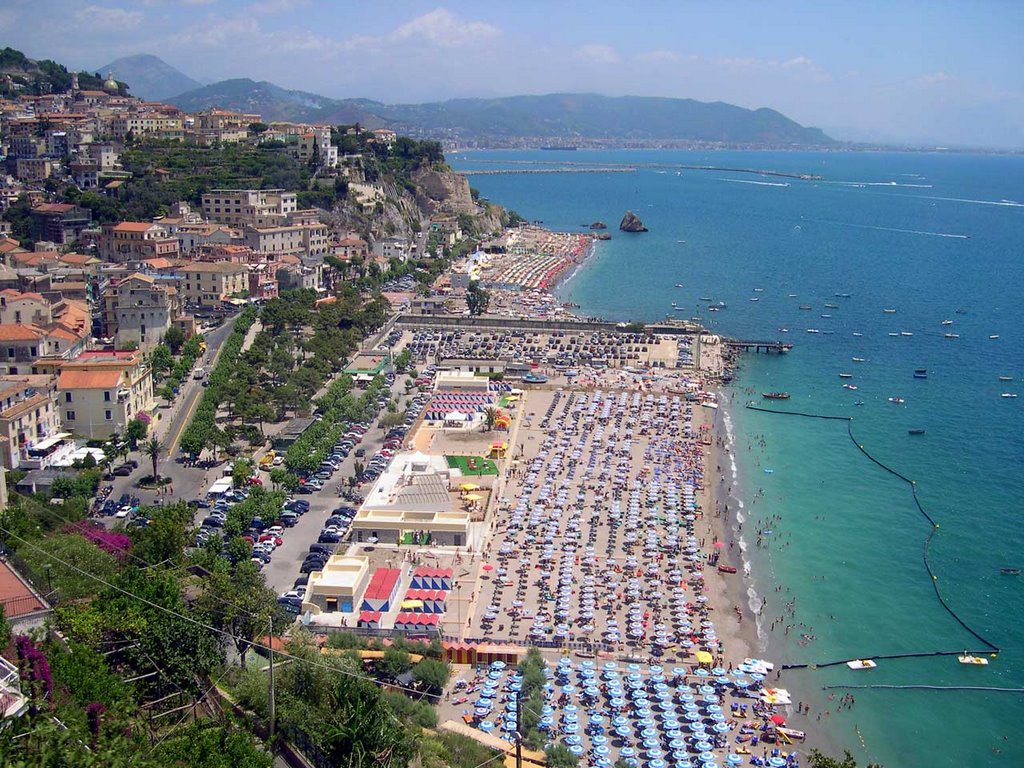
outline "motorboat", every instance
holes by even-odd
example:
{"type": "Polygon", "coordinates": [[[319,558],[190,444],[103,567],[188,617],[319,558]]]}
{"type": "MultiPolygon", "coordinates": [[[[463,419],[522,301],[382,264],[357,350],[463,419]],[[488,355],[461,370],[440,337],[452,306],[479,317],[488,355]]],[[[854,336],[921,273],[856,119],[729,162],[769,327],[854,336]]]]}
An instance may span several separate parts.
{"type": "Polygon", "coordinates": [[[720,564],[717,566],[717,570],[722,573],[733,574],[737,573],[736,567],[724,564],[720,564]]]}
{"type": "Polygon", "coordinates": [[[904,404],[905,402],[904,398],[895,396],[888,398],[888,402],[896,404],[904,404]]]}
{"type": "Polygon", "coordinates": [[[948,339],[956,339],[960,338],[960,335],[956,333],[947,333],[943,336],[948,339]]]}
{"type": "Polygon", "coordinates": [[[832,309],[838,308],[838,304],[829,303],[825,303],[824,306],[825,308],[832,309]]]}
{"type": "Polygon", "coordinates": [[[845,379],[849,379],[853,377],[853,374],[849,373],[842,372],[838,374],[840,378],[845,379]]]}
{"type": "Polygon", "coordinates": [[[797,307],[801,310],[805,310],[805,311],[813,309],[811,305],[802,304],[797,307]]]}
{"type": "Polygon", "coordinates": [[[998,381],[1008,382],[1013,380],[1011,376],[1002,375],[998,377],[998,381]]]}
{"type": "Polygon", "coordinates": [[[974,665],[983,666],[989,664],[988,660],[982,657],[968,654],[966,653],[957,656],[959,663],[967,665],[974,665]]]}
{"type": "Polygon", "coordinates": [[[942,321],[941,322],[942,325],[952,325],[954,321],[950,319],[946,319],[942,321]]]}
{"type": "Polygon", "coordinates": [[[861,363],[865,362],[865,358],[854,357],[850,359],[852,360],[852,361],[857,363],[861,363]]]}
{"type": "Polygon", "coordinates": [[[856,670],[876,668],[878,666],[876,662],[870,659],[858,659],[856,660],[847,661],[846,664],[850,669],[856,670]]]}
{"type": "Polygon", "coordinates": [[[913,336],[913,333],[908,331],[901,331],[899,335],[905,337],[909,337],[913,336]]]}
{"type": "Polygon", "coordinates": [[[922,435],[926,433],[926,430],[923,428],[916,428],[912,429],[909,429],[908,432],[909,435],[922,435]]]}
{"type": "Polygon", "coordinates": [[[913,377],[919,379],[927,379],[927,369],[916,369],[913,374],[913,377]]]}
{"type": "Polygon", "coordinates": [[[894,308],[886,308],[882,310],[882,312],[888,314],[894,314],[898,311],[894,308]]]}
{"type": "Polygon", "coordinates": [[[1003,575],[1020,575],[1022,570],[1020,567],[1001,567],[999,572],[1003,575]]]}
{"type": "Polygon", "coordinates": [[[677,288],[682,288],[684,287],[683,284],[679,283],[676,283],[675,286],[677,288]]]}
{"type": "Polygon", "coordinates": [[[898,337],[899,335],[899,333],[895,332],[889,332],[888,336],[889,335],[891,337],[898,337]]]}
{"type": "Polygon", "coordinates": [[[1010,399],[1014,399],[1018,397],[1017,393],[1013,393],[1005,392],[1000,395],[1003,398],[1010,399]]]}
{"type": "Polygon", "coordinates": [[[790,398],[789,392],[762,392],[762,398],[770,400],[786,400],[790,398]]]}
{"type": "Polygon", "coordinates": [[[863,335],[862,333],[858,332],[853,332],[853,334],[851,334],[855,337],[862,337],[863,335]]]}
{"type": "Polygon", "coordinates": [[[990,335],[988,338],[991,340],[995,340],[1000,338],[1001,337],[997,334],[993,334],[995,335],[990,335]]]}
{"type": "Polygon", "coordinates": [[[818,329],[809,328],[808,330],[807,328],[807,333],[818,334],[822,332],[818,329]]]}
{"type": "Polygon", "coordinates": [[[855,385],[849,384],[844,384],[843,387],[844,388],[851,391],[855,391],[859,388],[855,385]]]}

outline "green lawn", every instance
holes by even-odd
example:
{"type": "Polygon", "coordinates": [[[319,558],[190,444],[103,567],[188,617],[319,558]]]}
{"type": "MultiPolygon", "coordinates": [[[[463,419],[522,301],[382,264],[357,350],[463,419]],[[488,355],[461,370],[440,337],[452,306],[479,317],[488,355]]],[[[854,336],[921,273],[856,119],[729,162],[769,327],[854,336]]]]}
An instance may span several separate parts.
{"type": "Polygon", "coordinates": [[[458,469],[462,472],[463,476],[479,475],[497,475],[498,471],[496,463],[492,460],[480,457],[458,456],[445,456],[449,467],[458,469]],[[475,468],[469,468],[469,459],[474,459],[475,468]]]}

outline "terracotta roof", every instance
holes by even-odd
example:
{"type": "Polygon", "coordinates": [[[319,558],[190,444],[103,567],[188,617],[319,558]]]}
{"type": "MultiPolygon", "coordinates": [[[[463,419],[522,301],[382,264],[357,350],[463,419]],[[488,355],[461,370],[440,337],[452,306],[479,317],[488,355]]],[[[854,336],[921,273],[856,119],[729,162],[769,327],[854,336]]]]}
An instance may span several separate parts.
{"type": "Polygon", "coordinates": [[[245,265],[237,264],[229,262],[197,262],[184,267],[187,272],[214,273],[236,273],[247,269],[245,265]]]}
{"type": "Polygon", "coordinates": [[[22,250],[19,241],[12,238],[4,238],[0,240],[0,253],[5,253],[14,250],[22,250]]]}
{"type": "Polygon", "coordinates": [[[75,209],[75,206],[70,204],[50,203],[45,203],[37,206],[32,209],[33,212],[48,213],[66,213],[75,209]]]}
{"type": "Polygon", "coordinates": [[[45,301],[45,298],[41,294],[33,292],[21,292],[13,288],[9,288],[0,291],[0,295],[2,295],[13,301],[21,299],[27,299],[41,301],[45,301]]]}
{"type": "Polygon", "coordinates": [[[66,263],[76,265],[85,265],[91,261],[96,260],[96,257],[91,255],[71,252],[62,255],[59,260],[66,263]]]}
{"type": "Polygon", "coordinates": [[[161,269],[175,266],[176,263],[164,257],[157,257],[155,258],[147,259],[142,262],[155,269],[161,269]]]}
{"type": "Polygon", "coordinates": [[[114,228],[114,232],[147,232],[148,230],[156,225],[150,222],[126,222],[128,221],[117,224],[114,228]]]}
{"type": "Polygon", "coordinates": [[[74,342],[79,341],[82,337],[67,328],[60,326],[56,326],[50,330],[48,335],[59,339],[74,342]]]}
{"type": "Polygon", "coordinates": [[[111,389],[117,386],[121,379],[122,371],[118,369],[100,370],[84,370],[65,367],[60,370],[58,389],[62,390],[77,389],[111,389]]]}
{"type": "Polygon", "coordinates": [[[0,327],[0,341],[28,341],[37,340],[43,336],[44,332],[36,326],[27,324],[2,324],[0,327]]]}

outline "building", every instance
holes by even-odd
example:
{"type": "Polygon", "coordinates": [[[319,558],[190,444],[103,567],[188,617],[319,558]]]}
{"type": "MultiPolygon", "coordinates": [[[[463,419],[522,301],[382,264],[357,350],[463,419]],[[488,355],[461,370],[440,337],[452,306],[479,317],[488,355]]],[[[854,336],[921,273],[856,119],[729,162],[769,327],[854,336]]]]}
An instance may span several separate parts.
{"type": "Polygon", "coordinates": [[[309,162],[315,157],[320,165],[327,168],[335,168],[338,163],[338,148],[332,144],[331,126],[315,126],[311,130],[298,135],[297,156],[300,161],[309,162]]]}
{"type": "Polygon", "coordinates": [[[254,190],[230,189],[211,190],[202,195],[202,206],[203,216],[209,221],[238,226],[247,225],[255,227],[280,223],[288,214],[298,210],[297,197],[296,193],[278,189],[254,190]]]}
{"type": "Polygon", "coordinates": [[[180,139],[184,137],[184,127],[182,118],[155,112],[146,112],[129,113],[117,115],[110,120],[110,132],[116,139],[123,140],[130,134],[134,137],[148,136],[152,138],[169,139],[180,139]]]}
{"type": "Polygon", "coordinates": [[[469,512],[455,507],[449,487],[452,474],[443,456],[430,456],[417,452],[397,455],[372,488],[351,524],[351,539],[356,542],[374,541],[393,544],[427,536],[432,544],[439,545],[465,546],[468,541],[470,518],[469,512]]]}
{"type": "Polygon", "coordinates": [[[21,324],[31,324],[37,326],[44,326],[49,324],[53,321],[52,304],[39,293],[33,292],[22,292],[12,289],[0,290],[0,324],[6,325],[21,324]]]}
{"type": "Polygon", "coordinates": [[[243,296],[249,291],[249,269],[247,265],[228,262],[200,262],[187,264],[179,270],[179,274],[183,274],[183,297],[186,305],[196,305],[202,307],[211,307],[222,303],[233,296],[243,296]]]}
{"type": "Polygon", "coordinates": [[[91,225],[91,211],[71,204],[47,203],[31,209],[31,232],[34,240],[52,242],[58,245],[65,245],[76,241],[80,233],[91,225]]]}
{"type": "Polygon", "coordinates": [[[64,428],[89,439],[105,439],[115,432],[123,434],[129,421],[153,407],[153,384],[151,370],[141,351],[124,352],[91,351],[82,353],[78,358],[61,366],[59,372],[57,390],[64,428]]]}
{"type": "Polygon", "coordinates": [[[339,612],[350,613],[355,611],[358,596],[364,589],[369,579],[369,562],[367,556],[348,556],[337,554],[330,557],[322,570],[310,573],[304,602],[302,608],[304,612],[309,611],[314,615],[322,613],[339,612]]]}
{"type": "Polygon", "coordinates": [[[20,469],[29,457],[29,451],[37,442],[54,436],[61,431],[60,412],[57,404],[56,377],[44,375],[0,376],[0,466],[7,470],[20,469]]]}
{"type": "Polygon", "coordinates": [[[243,230],[243,243],[254,251],[271,254],[326,255],[330,250],[327,226],[318,221],[305,220],[278,226],[257,228],[246,226],[243,230]]]}
{"type": "Polygon", "coordinates": [[[132,261],[141,261],[157,257],[175,258],[179,253],[178,239],[170,235],[166,227],[158,223],[144,222],[121,222],[117,224],[104,224],[99,238],[99,256],[106,261],[121,263],[132,261]]]}
{"type": "Polygon", "coordinates": [[[135,342],[140,350],[147,350],[157,345],[182,312],[179,292],[171,280],[158,279],[139,273],[135,273],[110,284],[104,296],[104,308],[106,335],[116,338],[117,347],[122,348],[129,342],[135,342]]]}
{"type": "Polygon", "coordinates": [[[373,253],[380,260],[386,263],[393,259],[404,261],[408,258],[410,251],[410,242],[404,238],[398,237],[391,237],[375,242],[373,246],[373,253]]]}
{"type": "Polygon", "coordinates": [[[42,181],[48,178],[52,175],[54,168],[54,164],[50,159],[42,158],[19,158],[16,162],[16,177],[22,181],[42,181]]]}
{"type": "Polygon", "coordinates": [[[254,300],[263,301],[278,297],[279,293],[279,285],[278,280],[271,265],[264,262],[251,267],[249,274],[249,297],[254,300]]]}

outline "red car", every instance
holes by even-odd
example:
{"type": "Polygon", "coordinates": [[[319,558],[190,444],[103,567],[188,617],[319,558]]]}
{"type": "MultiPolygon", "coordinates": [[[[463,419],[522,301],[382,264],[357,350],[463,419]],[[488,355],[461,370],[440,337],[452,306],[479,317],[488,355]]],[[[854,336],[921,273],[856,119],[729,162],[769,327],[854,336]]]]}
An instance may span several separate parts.
{"type": "Polygon", "coordinates": [[[262,543],[263,542],[271,542],[276,547],[281,546],[284,540],[279,536],[271,534],[264,534],[259,537],[258,541],[262,543]]]}

